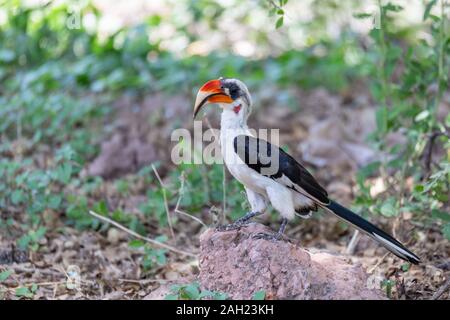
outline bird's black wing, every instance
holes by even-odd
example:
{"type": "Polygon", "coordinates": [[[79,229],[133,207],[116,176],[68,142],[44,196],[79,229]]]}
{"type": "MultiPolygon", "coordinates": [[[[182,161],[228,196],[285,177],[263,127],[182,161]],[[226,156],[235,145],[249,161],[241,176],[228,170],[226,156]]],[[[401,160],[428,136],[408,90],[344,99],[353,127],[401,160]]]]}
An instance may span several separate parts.
{"type": "Polygon", "coordinates": [[[238,135],[233,142],[234,150],[242,161],[248,166],[259,173],[272,179],[287,187],[302,193],[307,192],[306,196],[310,195],[319,201],[323,204],[328,204],[329,202],[327,191],[323,188],[307,170],[292,157],[280,148],[271,144],[265,140],[246,135],[238,135]]]}
{"type": "Polygon", "coordinates": [[[329,199],[326,190],[318,184],[314,178],[307,170],[288,154],[279,148],[271,144],[264,140],[249,136],[241,135],[234,138],[234,150],[242,161],[251,168],[263,175],[271,178],[283,185],[299,192],[317,201],[319,205],[345,221],[350,223],[367,234],[400,258],[415,264],[420,263],[420,258],[406,248],[397,240],[388,234],[360,216],[336,202],[329,199]]]}

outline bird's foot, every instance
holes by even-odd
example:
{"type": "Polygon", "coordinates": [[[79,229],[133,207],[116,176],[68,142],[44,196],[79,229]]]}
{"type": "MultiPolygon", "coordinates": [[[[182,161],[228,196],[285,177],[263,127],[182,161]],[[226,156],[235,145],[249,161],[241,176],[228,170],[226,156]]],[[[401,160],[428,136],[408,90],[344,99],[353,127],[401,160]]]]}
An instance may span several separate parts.
{"type": "Polygon", "coordinates": [[[217,231],[221,232],[234,230],[239,229],[244,226],[248,224],[249,223],[248,219],[247,221],[238,220],[234,222],[229,224],[224,225],[220,225],[216,227],[216,231],[217,231]]]}
{"type": "Polygon", "coordinates": [[[251,218],[261,214],[260,212],[248,212],[246,215],[240,218],[234,222],[230,224],[217,226],[215,230],[221,232],[225,231],[229,231],[239,229],[249,223],[251,218]]]}
{"type": "Polygon", "coordinates": [[[283,236],[283,234],[279,232],[273,233],[264,233],[260,232],[262,233],[258,233],[252,236],[253,239],[263,239],[269,241],[277,241],[282,240],[283,236]]]}
{"type": "Polygon", "coordinates": [[[263,232],[255,234],[252,238],[255,239],[262,239],[270,241],[278,241],[283,239],[283,237],[286,225],[288,220],[285,218],[283,218],[279,231],[275,233],[265,233],[263,232]]]}

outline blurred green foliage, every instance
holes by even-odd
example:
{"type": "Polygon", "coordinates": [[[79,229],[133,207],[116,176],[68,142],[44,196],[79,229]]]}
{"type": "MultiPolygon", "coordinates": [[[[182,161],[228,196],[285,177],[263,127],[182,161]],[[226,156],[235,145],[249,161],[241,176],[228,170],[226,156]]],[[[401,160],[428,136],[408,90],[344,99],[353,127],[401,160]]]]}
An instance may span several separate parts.
{"type": "Polygon", "coordinates": [[[450,240],[449,225],[450,216],[448,212],[450,175],[450,155],[448,151],[450,146],[450,117],[449,113],[443,120],[438,120],[438,109],[448,85],[450,54],[450,41],[448,17],[443,1],[429,1],[425,7],[423,18],[424,27],[422,31],[430,37],[409,43],[402,38],[405,31],[394,26],[395,14],[402,11],[402,7],[391,2],[385,4],[379,3],[378,17],[379,25],[373,28],[370,35],[376,46],[369,56],[373,68],[370,73],[376,75],[376,81],[371,82],[371,92],[378,105],[376,113],[377,129],[370,138],[374,146],[384,155],[383,160],[371,164],[359,172],[358,181],[361,190],[356,203],[363,208],[369,208],[371,212],[379,213],[387,217],[395,217],[403,213],[414,213],[416,219],[429,223],[436,220],[441,224],[444,235],[450,240]],[[374,200],[370,195],[367,178],[374,175],[380,175],[387,186],[385,192],[374,200]],[[389,146],[387,136],[398,131],[406,137],[406,143],[389,146]],[[432,163],[432,151],[439,147],[448,152],[439,159],[440,163],[432,163]],[[413,180],[414,187],[408,191],[407,181],[410,176],[413,180]],[[438,6],[439,15],[431,14],[432,6],[438,6]]]}
{"type": "MultiPolygon", "coordinates": [[[[200,83],[218,76],[243,78],[253,90],[269,85],[287,89],[293,87],[311,88],[322,86],[337,92],[350,88],[352,83],[361,81],[367,83],[377,104],[377,130],[371,138],[372,145],[388,155],[386,159],[362,169],[358,176],[359,192],[356,205],[390,217],[406,211],[416,213],[417,219],[440,224],[445,235],[450,238],[450,222],[448,217],[449,171],[448,155],[440,164],[422,168],[421,161],[433,134],[434,143],[450,149],[448,138],[449,116],[444,123],[437,121],[436,109],[448,87],[449,39],[444,17],[431,14],[431,7],[440,2],[430,1],[424,14],[423,32],[428,32],[432,40],[409,41],[405,35],[407,31],[394,29],[395,14],[402,8],[391,3],[381,7],[381,29],[374,28],[370,34],[374,46],[364,46],[361,37],[345,27],[338,37],[333,39],[322,34],[329,13],[341,9],[337,1],[318,1],[313,8],[318,18],[303,26],[312,34],[303,50],[289,48],[275,54],[251,59],[235,54],[230,50],[217,50],[205,55],[177,54],[165,48],[161,39],[149,41],[154,29],[164,23],[172,23],[177,32],[191,41],[197,41],[200,37],[191,25],[204,22],[211,32],[218,28],[217,21],[229,8],[216,1],[184,1],[187,19],[167,22],[164,17],[155,14],[137,25],[121,28],[112,34],[102,35],[96,28],[68,28],[67,23],[72,17],[71,2],[30,7],[19,1],[9,1],[1,5],[7,19],[0,26],[0,211],[10,213],[0,216],[0,228],[18,236],[19,245],[37,250],[46,230],[46,216],[52,217],[52,212],[65,215],[65,223],[76,227],[105,230],[108,226],[87,215],[89,209],[108,216],[140,233],[146,233],[141,219],[156,221],[163,227],[168,226],[162,187],[154,177],[150,167],[144,168],[136,175],[118,180],[114,183],[118,193],[125,197],[129,195],[132,186],[139,181],[148,187],[145,201],[138,206],[142,217],[127,214],[119,209],[111,211],[98,194],[103,182],[101,178],[83,177],[81,170],[98,152],[99,141],[112,129],[105,122],[117,97],[124,94],[139,96],[161,91],[171,94],[178,90],[191,96],[200,83]],[[389,172],[389,189],[375,201],[369,194],[368,178],[389,172]],[[406,144],[388,149],[385,142],[388,133],[403,131],[408,139],[406,144]],[[415,180],[412,193],[403,184],[409,176],[415,180]],[[17,218],[21,212],[26,212],[26,219],[17,218]]],[[[223,194],[223,170],[218,164],[210,167],[183,165],[170,172],[166,192],[169,207],[175,206],[183,190],[180,206],[190,212],[201,212],[205,207],[222,206],[223,194]],[[180,179],[181,174],[185,176],[183,188],[180,179]]],[[[228,213],[234,220],[247,209],[242,196],[242,187],[234,179],[227,183],[226,196],[228,213]]],[[[274,1],[275,5],[263,1],[241,6],[254,5],[274,15],[272,28],[286,29],[286,1],[274,1]]],[[[145,248],[146,267],[165,262],[165,253],[145,248]]],[[[88,1],[79,8],[81,18],[91,14],[98,19],[102,13],[88,1]]],[[[270,37],[262,31],[255,31],[254,37],[261,43],[271,43],[270,37]]],[[[248,11],[238,20],[244,25],[248,19],[248,11]]],[[[354,16],[361,18],[371,17],[370,12],[354,16]]]]}

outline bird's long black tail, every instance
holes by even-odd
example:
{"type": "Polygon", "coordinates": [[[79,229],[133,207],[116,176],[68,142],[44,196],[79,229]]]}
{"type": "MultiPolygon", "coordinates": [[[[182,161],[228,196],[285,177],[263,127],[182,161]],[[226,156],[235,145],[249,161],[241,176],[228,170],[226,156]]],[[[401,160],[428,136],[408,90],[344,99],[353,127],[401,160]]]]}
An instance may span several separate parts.
{"type": "Polygon", "coordinates": [[[344,220],[348,222],[371,237],[390,251],[397,256],[401,258],[414,264],[418,264],[420,262],[420,258],[406,248],[398,241],[394,238],[385,232],[369,222],[360,216],[354,213],[350,210],[344,207],[338,203],[330,200],[330,204],[324,207],[332,213],[344,220]]]}

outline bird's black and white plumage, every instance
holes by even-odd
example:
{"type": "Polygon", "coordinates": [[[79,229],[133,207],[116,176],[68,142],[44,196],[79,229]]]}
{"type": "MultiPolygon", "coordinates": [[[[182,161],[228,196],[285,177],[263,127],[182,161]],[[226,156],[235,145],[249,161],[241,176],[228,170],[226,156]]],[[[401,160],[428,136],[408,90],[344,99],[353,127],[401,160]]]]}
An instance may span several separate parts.
{"type": "Polygon", "coordinates": [[[225,228],[226,230],[236,227],[240,227],[252,217],[264,212],[269,202],[284,218],[278,236],[283,232],[287,221],[297,216],[305,218],[320,207],[348,222],[371,237],[397,256],[416,265],[420,260],[417,256],[404,247],[401,243],[388,234],[353,212],[330,199],[327,192],[302,165],[280,148],[252,135],[247,126],[247,120],[251,106],[251,98],[247,88],[242,82],[236,79],[219,79],[207,82],[199,91],[195,105],[194,116],[206,103],[218,103],[222,110],[220,140],[224,161],[231,174],[244,185],[252,211],[242,218],[225,228]]]}

